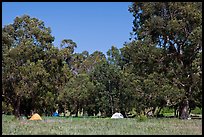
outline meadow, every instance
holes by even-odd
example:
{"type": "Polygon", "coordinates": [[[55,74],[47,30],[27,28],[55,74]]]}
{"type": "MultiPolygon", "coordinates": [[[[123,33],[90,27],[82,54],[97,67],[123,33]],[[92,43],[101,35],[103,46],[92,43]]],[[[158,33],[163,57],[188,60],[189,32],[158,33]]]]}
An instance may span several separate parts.
{"type": "Polygon", "coordinates": [[[43,120],[39,121],[31,121],[26,119],[16,120],[13,115],[2,115],[2,135],[202,135],[202,119],[197,119],[183,120],[175,118],[150,118],[146,119],[130,118],[119,119],[103,118],[96,118],[82,117],[78,118],[70,117],[46,117],[42,116],[43,120]]]}

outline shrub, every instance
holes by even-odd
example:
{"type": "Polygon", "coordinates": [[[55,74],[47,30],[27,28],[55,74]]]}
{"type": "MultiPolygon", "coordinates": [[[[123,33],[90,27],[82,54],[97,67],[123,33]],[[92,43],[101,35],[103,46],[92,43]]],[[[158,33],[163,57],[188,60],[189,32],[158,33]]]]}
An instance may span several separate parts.
{"type": "Polygon", "coordinates": [[[202,114],[202,108],[196,107],[195,109],[191,111],[191,113],[196,114],[202,114]]]}
{"type": "Polygon", "coordinates": [[[161,111],[161,113],[174,113],[174,109],[168,107],[164,107],[161,111]]]}
{"type": "Polygon", "coordinates": [[[2,113],[4,114],[8,114],[8,115],[12,114],[13,110],[13,106],[12,108],[11,104],[7,104],[6,102],[2,101],[2,113]]]}
{"type": "Polygon", "coordinates": [[[139,115],[138,117],[138,121],[141,122],[146,121],[147,120],[147,116],[143,115],[139,115]]]}

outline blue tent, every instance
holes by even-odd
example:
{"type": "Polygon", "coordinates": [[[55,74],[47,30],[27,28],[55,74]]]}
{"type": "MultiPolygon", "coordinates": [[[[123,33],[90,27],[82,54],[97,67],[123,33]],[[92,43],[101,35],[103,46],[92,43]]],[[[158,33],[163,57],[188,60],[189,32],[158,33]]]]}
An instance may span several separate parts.
{"type": "Polygon", "coordinates": [[[54,111],[53,116],[59,116],[59,115],[56,111],[55,113],[54,111]]]}

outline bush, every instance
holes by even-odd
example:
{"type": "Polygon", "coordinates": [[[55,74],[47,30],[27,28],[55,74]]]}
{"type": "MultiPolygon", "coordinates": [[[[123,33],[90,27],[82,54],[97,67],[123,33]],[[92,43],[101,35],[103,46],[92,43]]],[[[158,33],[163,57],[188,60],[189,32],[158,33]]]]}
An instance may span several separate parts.
{"type": "Polygon", "coordinates": [[[148,119],[147,116],[143,115],[139,115],[138,117],[138,121],[141,122],[146,121],[148,119]]]}
{"type": "Polygon", "coordinates": [[[165,107],[161,110],[162,115],[164,113],[174,113],[174,109],[173,108],[165,107]]]}
{"type": "Polygon", "coordinates": [[[9,115],[13,113],[13,106],[12,108],[11,104],[7,104],[6,102],[2,101],[2,113],[4,114],[8,114],[9,115]]]}
{"type": "Polygon", "coordinates": [[[202,114],[202,108],[196,107],[195,109],[190,112],[193,114],[202,114]]]}

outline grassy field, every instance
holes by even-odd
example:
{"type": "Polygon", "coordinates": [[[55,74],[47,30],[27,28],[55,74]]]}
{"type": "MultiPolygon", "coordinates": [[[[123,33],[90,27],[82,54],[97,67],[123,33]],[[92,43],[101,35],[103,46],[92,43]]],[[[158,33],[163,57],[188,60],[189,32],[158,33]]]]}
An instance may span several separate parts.
{"type": "Polygon", "coordinates": [[[14,119],[14,116],[2,115],[2,134],[5,135],[37,135],[35,134],[42,135],[202,135],[202,120],[195,119],[187,120],[182,120],[174,118],[162,118],[158,119],[154,118],[143,120],[141,121],[136,118],[115,119],[105,118],[84,118],[50,117],[42,117],[43,121],[31,121],[26,119],[18,120],[14,119]]]}

